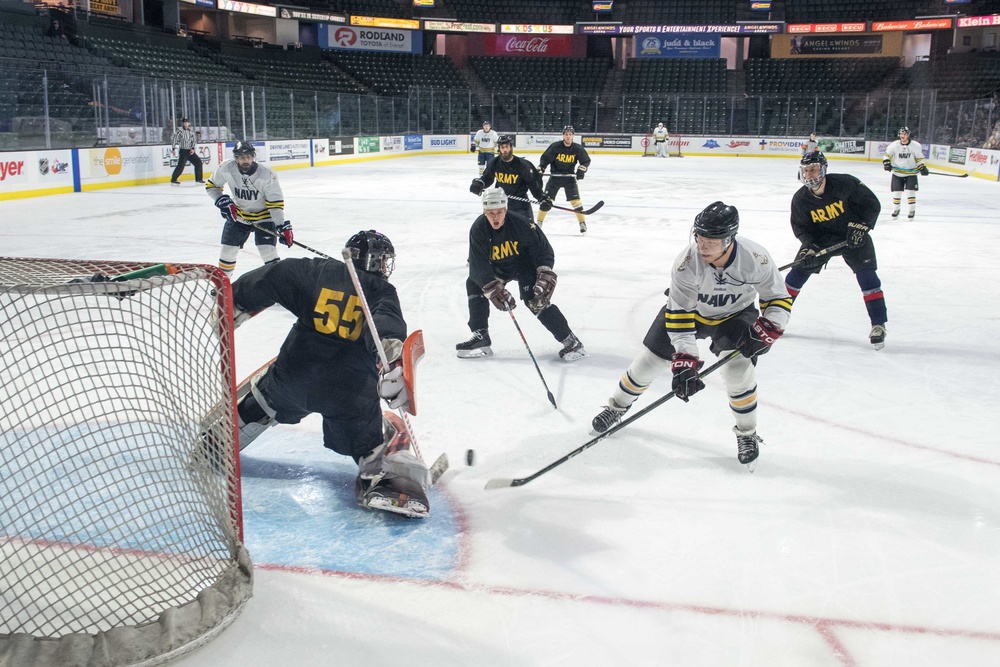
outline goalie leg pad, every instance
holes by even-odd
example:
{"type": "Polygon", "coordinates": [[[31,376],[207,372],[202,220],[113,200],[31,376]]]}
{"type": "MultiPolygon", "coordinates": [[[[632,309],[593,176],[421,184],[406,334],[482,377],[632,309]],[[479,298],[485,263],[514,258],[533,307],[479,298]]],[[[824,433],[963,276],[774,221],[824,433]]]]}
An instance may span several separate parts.
{"type": "Polygon", "coordinates": [[[262,433],[270,427],[276,424],[274,420],[276,412],[267,402],[259,388],[256,378],[251,384],[250,391],[238,404],[239,447],[241,451],[250,444],[262,433]]]}
{"type": "Polygon", "coordinates": [[[430,473],[423,461],[414,454],[402,420],[396,415],[387,411],[383,415],[384,442],[369,454],[359,461],[359,472],[356,482],[356,493],[358,504],[365,508],[401,514],[416,518],[429,516],[429,505],[427,490],[431,483],[430,473]]]}

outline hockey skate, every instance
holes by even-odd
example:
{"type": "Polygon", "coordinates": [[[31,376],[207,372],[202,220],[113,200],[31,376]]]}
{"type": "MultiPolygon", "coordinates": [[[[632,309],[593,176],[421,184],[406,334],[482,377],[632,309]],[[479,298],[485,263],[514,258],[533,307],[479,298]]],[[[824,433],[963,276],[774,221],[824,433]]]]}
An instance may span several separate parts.
{"type": "Polygon", "coordinates": [[[870,343],[871,343],[875,350],[880,350],[885,346],[886,330],[885,325],[874,325],[871,330],[869,336],[870,343]]]}
{"type": "Polygon", "coordinates": [[[588,356],[581,341],[571,332],[568,337],[561,342],[564,346],[559,353],[560,358],[566,362],[573,362],[588,356]]]}
{"type": "Polygon", "coordinates": [[[460,358],[476,358],[494,356],[491,347],[491,340],[487,329],[480,329],[473,332],[470,339],[456,345],[457,356],[460,358]]]}
{"type": "Polygon", "coordinates": [[[912,221],[915,217],[915,211],[913,210],[911,210],[908,214],[907,218],[912,221]]]}
{"type": "Polygon", "coordinates": [[[582,221],[579,224],[580,233],[584,235],[587,231],[587,227],[586,222],[582,221]]]}
{"type": "Polygon", "coordinates": [[[734,426],[733,430],[737,437],[738,453],[738,459],[741,464],[745,464],[750,472],[754,472],[756,461],[759,455],[759,445],[763,444],[763,440],[758,436],[754,430],[747,431],[743,431],[734,426]]]}
{"type": "Polygon", "coordinates": [[[599,435],[604,433],[619,423],[624,415],[628,410],[630,406],[621,407],[612,399],[606,407],[596,416],[592,419],[592,429],[590,433],[593,435],[599,435]]]}
{"type": "Polygon", "coordinates": [[[898,218],[900,213],[900,209],[896,209],[892,212],[891,216],[894,220],[898,218]]]}
{"type": "Polygon", "coordinates": [[[396,414],[387,411],[383,412],[383,443],[358,461],[359,471],[355,486],[358,505],[370,509],[399,514],[413,518],[424,518],[429,516],[430,506],[427,493],[430,483],[430,474],[425,464],[414,454],[403,421],[396,414]]]}

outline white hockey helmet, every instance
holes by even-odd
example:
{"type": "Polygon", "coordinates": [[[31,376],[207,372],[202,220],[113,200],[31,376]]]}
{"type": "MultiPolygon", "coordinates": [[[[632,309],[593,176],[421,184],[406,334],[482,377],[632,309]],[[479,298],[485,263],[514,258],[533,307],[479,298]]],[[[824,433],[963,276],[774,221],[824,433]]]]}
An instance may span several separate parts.
{"type": "Polygon", "coordinates": [[[508,208],[508,198],[506,193],[500,188],[491,188],[484,191],[481,197],[484,211],[502,209],[508,208]]]}

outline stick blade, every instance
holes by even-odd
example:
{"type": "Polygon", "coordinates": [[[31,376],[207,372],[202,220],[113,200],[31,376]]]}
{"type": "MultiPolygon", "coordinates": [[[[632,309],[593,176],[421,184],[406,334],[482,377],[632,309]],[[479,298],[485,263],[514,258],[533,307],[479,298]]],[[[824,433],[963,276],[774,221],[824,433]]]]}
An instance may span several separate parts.
{"type": "Polygon", "coordinates": [[[449,468],[449,460],[446,453],[442,453],[434,462],[429,469],[432,485],[437,483],[440,478],[449,468]]]}
{"type": "Polygon", "coordinates": [[[514,485],[514,479],[498,478],[494,478],[487,481],[485,488],[487,490],[493,490],[503,488],[508,488],[514,485]]]}

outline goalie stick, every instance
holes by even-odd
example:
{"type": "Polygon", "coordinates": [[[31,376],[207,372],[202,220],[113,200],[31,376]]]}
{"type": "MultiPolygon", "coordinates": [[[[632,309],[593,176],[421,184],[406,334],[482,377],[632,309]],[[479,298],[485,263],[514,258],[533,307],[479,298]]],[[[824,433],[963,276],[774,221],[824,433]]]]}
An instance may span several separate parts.
{"type": "MultiPolygon", "coordinates": [[[[545,467],[526,477],[513,479],[499,478],[490,479],[485,486],[485,490],[522,486],[568,461],[594,445],[638,419],[672,398],[676,395],[676,391],[671,391],[628,418],[623,420],[603,433],[595,437],[583,445],[545,467]]],[[[742,353],[738,350],[734,350],[698,375],[703,378],[735,358],[742,353]]]]}
{"type": "MultiPolygon", "coordinates": [[[[582,213],[585,215],[590,215],[601,209],[605,202],[602,200],[589,209],[578,211],[576,209],[552,204],[552,208],[575,213],[582,213]]],[[[536,200],[512,195],[507,195],[508,199],[535,204],[540,204],[540,202],[536,200]]]]}

